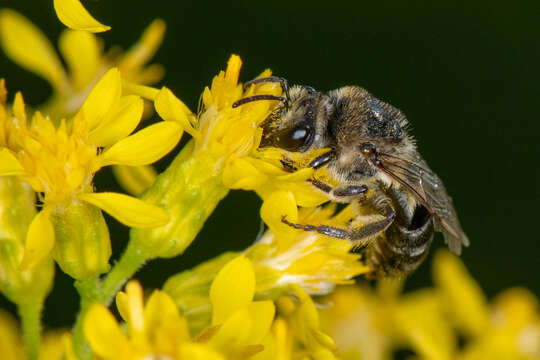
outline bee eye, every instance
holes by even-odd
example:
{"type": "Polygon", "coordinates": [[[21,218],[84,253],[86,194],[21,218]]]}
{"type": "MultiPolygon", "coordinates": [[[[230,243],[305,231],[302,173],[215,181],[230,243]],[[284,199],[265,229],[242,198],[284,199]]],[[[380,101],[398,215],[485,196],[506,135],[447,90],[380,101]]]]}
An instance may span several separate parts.
{"type": "Polygon", "coordinates": [[[311,143],[313,136],[313,127],[304,122],[293,128],[285,131],[280,134],[275,145],[276,146],[289,151],[301,151],[306,149],[311,143]]]}

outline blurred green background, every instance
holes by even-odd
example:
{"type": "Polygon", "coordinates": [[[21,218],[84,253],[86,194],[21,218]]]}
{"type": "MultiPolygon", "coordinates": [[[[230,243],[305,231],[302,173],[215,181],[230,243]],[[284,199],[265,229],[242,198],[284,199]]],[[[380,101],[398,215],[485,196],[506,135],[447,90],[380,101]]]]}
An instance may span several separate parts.
{"type": "MultiPolygon", "coordinates": [[[[361,85],[379,97],[403,110],[411,122],[421,154],[444,181],[455,202],[463,227],[472,242],[461,257],[489,296],[509,286],[525,286],[540,295],[540,238],[538,234],[539,145],[540,123],[538,107],[540,103],[540,2],[372,1],[290,1],[286,2],[222,1],[153,1],[99,0],[84,2],[90,12],[113,30],[101,35],[108,47],[114,44],[127,48],[137,40],[142,30],[155,18],[163,18],[168,24],[165,42],[153,61],[163,64],[167,71],[164,82],[194,110],[203,88],[225,64],[231,52],[240,54],[244,61],[242,80],[249,80],[268,67],[294,84],[307,84],[324,91],[347,85],[361,85]]],[[[168,276],[226,250],[241,250],[253,241],[259,229],[259,199],[251,193],[236,191],[222,202],[197,239],[184,255],[173,259],[153,261],[136,275],[147,287],[159,287],[168,276]]],[[[48,299],[44,322],[51,326],[72,324],[78,305],[71,279],[58,272],[54,291],[48,299]]],[[[0,77],[6,77],[10,93],[22,90],[29,104],[38,104],[48,97],[50,89],[44,81],[23,70],[0,54],[0,77]]],[[[54,44],[63,27],[56,18],[50,0],[1,0],[0,6],[16,9],[46,31],[54,44]]],[[[429,260],[408,281],[409,288],[431,284],[429,260]]],[[[108,217],[114,239],[113,244],[117,257],[125,243],[128,232],[108,217]]],[[[106,170],[97,175],[96,186],[99,190],[118,190],[110,172],[106,170]]],[[[5,298],[0,298],[0,306],[15,311],[5,298]]],[[[442,246],[442,237],[438,234],[433,248],[442,246]]],[[[171,157],[157,164],[162,170],[171,157]]]]}

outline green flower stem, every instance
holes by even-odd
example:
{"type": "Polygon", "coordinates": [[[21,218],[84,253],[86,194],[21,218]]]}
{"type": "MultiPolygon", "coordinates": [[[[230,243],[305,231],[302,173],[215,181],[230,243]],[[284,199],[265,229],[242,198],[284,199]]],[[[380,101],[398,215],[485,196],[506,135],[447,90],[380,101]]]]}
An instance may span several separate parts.
{"type": "Polygon", "coordinates": [[[90,348],[85,339],[83,331],[83,320],[91,304],[95,302],[101,302],[100,291],[101,285],[98,277],[92,277],[85,280],[79,280],[75,282],[75,287],[79,293],[81,299],[80,304],[81,308],[77,317],[75,325],[73,329],[73,348],[78,357],[83,360],[92,358],[92,353],[90,348]]]}
{"type": "Polygon", "coordinates": [[[222,183],[223,159],[202,151],[195,153],[193,140],[185,146],[166,171],[160,174],[154,184],[141,197],[145,202],[160,206],[170,212],[171,220],[166,226],[153,229],[131,229],[130,240],[126,249],[117,263],[100,283],[97,279],[75,282],[81,298],[81,309],[73,331],[73,344],[76,354],[82,359],[91,359],[91,352],[84,338],[82,322],[89,306],[95,301],[108,306],[118,290],[146,261],[159,257],[173,257],[179,255],[190,245],[218,204],[229,192],[222,183]]]}
{"type": "Polygon", "coordinates": [[[39,353],[41,322],[41,313],[43,306],[41,299],[37,301],[31,301],[19,304],[18,309],[22,322],[24,344],[29,360],[37,360],[39,353]]]}
{"type": "Polygon", "coordinates": [[[133,242],[129,242],[125,251],[110,273],[108,273],[101,286],[100,297],[100,302],[106,305],[110,304],[114,296],[127,280],[132,277],[139,268],[143,266],[145,262],[149,260],[148,254],[144,254],[133,242]]]}

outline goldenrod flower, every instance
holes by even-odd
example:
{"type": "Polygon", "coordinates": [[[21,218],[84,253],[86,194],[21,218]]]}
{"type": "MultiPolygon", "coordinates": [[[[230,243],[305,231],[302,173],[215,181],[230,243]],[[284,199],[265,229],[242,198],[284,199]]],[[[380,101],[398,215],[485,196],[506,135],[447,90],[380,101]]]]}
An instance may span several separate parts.
{"type": "Polygon", "coordinates": [[[136,282],[130,282],[126,287],[126,292],[120,292],[117,297],[117,305],[120,313],[127,325],[127,335],[123,332],[110,313],[103,305],[93,305],[88,312],[84,324],[84,332],[91,347],[98,356],[105,359],[141,359],[151,357],[166,356],[171,359],[242,359],[264,350],[260,343],[269,333],[274,316],[275,309],[272,301],[253,301],[255,290],[255,275],[251,263],[244,257],[238,257],[229,262],[219,273],[211,286],[210,293],[212,304],[212,323],[192,340],[190,336],[187,321],[179,313],[175,304],[167,294],[161,291],[154,291],[144,306],[141,288],[136,282]]]}
{"type": "Polygon", "coordinates": [[[101,32],[109,30],[110,26],[103,25],[92,17],[87,11],[81,3],[80,0],[54,0],[54,7],[58,17],[63,24],[75,30],[82,30],[92,32],[101,32]]]}
{"type": "MultiPolygon", "coordinates": [[[[295,198],[296,203],[300,206],[311,207],[317,206],[330,200],[327,195],[315,190],[311,184],[307,180],[313,177],[315,170],[310,168],[303,168],[292,173],[285,170],[280,162],[285,157],[289,158],[298,157],[297,155],[292,153],[275,148],[270,148],[253,152],[250,157],[239,158],[233,159],[225,169],[223,177],[223,181],[226,186],[232,189],[252,190],[256,192],[262,199],[266,199],[274,193],[280,191],[289,191],[293,193],[295,198]]],[[[305,154],[302,159],[299,159],[294,163],[299,164],[300,160],[312,159],[326,150],[326,148],[321,150],[316,150],[309,154],[305,154]]]]}
{"type": "Polygon", "coordinates": [[[540,309],[538,301],[532,293],[522,288],[513,288],[503,291],[489,305],[481,292],[481,288],[469,274],[459,259],[445,250],[436,255],[434,269],[434,276],[441,295],[440,300],[448,315],[448,321],[454,324],[459,332],[466,337],[467,341],[463,350],[459,355],[459,359],[473,360],[488,359],[528,359],[540,359],[540,309]]]}
{"type": "MultiPolygon", "coordinates": [[[[164,210],[123,194],[111,193],[94,193],[92,183],[93,174],[102,167],[115,164],[140,165],[152,163],[170,151],[178,142],[182,133],[181,127],[175,122],[160,122],[129,136],[140,121],[143,109],[142,100],[134,95],[122,96],[120,75],[117,69],[111,69],[100,79],[75,117],[70,121],[62,120],[57,128],[51,120],[38,112],[34,113],[31,123],[27,125],[27,115],[21,93],[16,95],[12,112],[8,111],[3,102],[0,107],[0,161],[2,165],[0,175],[18,175],[40,194],[44,207],[33,220],[28,231],[25,253],[21,268],[31,268],[41,261],[53,247],[55,242],[55,232],[53,224],[57,226],[56,235],[68,235],[68,244],[62,243],[61,253],[75,244],[69,237],[78,234],[77,230],[69,227],[73,222],[65,221],[68,217],[81,223],[74,226],[88,226],[81,217],[100,228],[100,248],[104,258],[108,259],[110,248],[107,231],[102,218],[90,208],[80,208],[81,204],[91,204],[104,210],[128,226],[137,227],[151,227],[161,225],[168,221],[168,215],[164,210]]],[[[105,269],[98,267],[98,273],[105,269]]],[[[82,236],[81,241],[87,243],[82,236]]]]}
{"type": "MultiPolygon", "coordinates": [[[[217,204],[227,193],[229,189],[224,183],[223,174],[238,159],[250,156],[256,151],[259,144],[262,130],[258,126],[271,111],[276,102],[268,101],[255,102],[239,108],[233,108],[232,104],[241,97],[256,94],[278,94],[282,91],[277,84],[264,84],[251,87],[245,91],[238,81],[241,64],[240,58],[234,54],[230,59],[226,71],[221,72],[213,79],[211,87],[205,89],[202,96],[203,111],[195,118],[186,106],[166,87],[159,90],[141,86],[130,89],[154,101],[157,113],[165,120],[179,122],[185,131],[192,135],[193,139],[183,150],[167,170],[159,176],[155,184],[144,194],[143,199],[151,203],[158,204],[169,211],[172,217],[171,222],[165,227],[146,231],[132,231],[132,239],[136,242],[154,257],[169,257],[178,255],[189,245],[217,204]]],[[[269,75],[268,71],[262,75],[269,75]]]]}
{"type": "Polygon", "coordinates": [[[336,343],[340,358],[351,360],[355,359],[378,360],[391,359],[391,355],[396,343],[396,339],[388,303],[394,299],[380,297],[378,292],[370,290],[368,284],[360,286],[345,286],[337,288],[328,299],[328,304],[321,311],[322,328],[332,336],[336,343]]]}
{"type": "Polygon", "coordinates": [[[130,281],[126,286],[126,291],[118,293],[116,303],[120,314],[127,324],[127,335],[122,329],[113,316],[103,305],[95,304],[89,309],[84,322],[84,333],[92,349],[101,359],[140,359],[152,357],[166,356],[172,359],[180,359],[182,353],[190,342],[190,338],[186,321],[180,316],[176,307],[167,295],[160,291],[154,291],[146,303],[144,304],[141,285],[134,281],[130,281]]]}
{"type": "MultiPolygon", "coordinates": [[[[255,244],[244,251],[245,256],[251,260],[256,274],[256,296],[276,300],[299,285],[307,292],[314,295],[328,294],[338,284],[353,284],[353,278],[369,270],[361,263],[359,255],[350,253],[352,245],[348,241],[329,237],[316,233],[299,231],[282,223],[281,218],[284,214],[292,221],[315,223],[322,222],[337,226],[344,226],[354,214],[351,209],[347,208],[335,215],[335,206],[331,205],[323,208],[305,208],[298,212],[292,193],[276,192],[266,200],[261,211],[262,217],[270,227],[269,231],[255,244]]],[[[188,318],[193,329],[198,330],[209,322],[210,302],[208,295],[208,289],[216,275],[229,261],[237,255],[233,253],[226,253],[194,268],[171,277],[164,286],[164,290],[171,295],[179,308],[188,318]]]]}
{"type": "Polygon", "coordinates": [[[317,225],[324,224],[340,227],[346,227],[354,217],[354,212],[350,206],[334,216],[336,205],[331,205],[319,208],[303,208],[298,212],[295,198],[292,192],[276,191],[266,199],[261,209],[261,216],[270,229],[255,245],[248,249],[246,253],[262,271],[275,272],[273,284],[270,280],[266,285],[266,290],[261,283],[259,290],[263,291],[297,284],[311,294],[326,294],[333,290],[336,285],[353,283],[354,277],[370,270],[360,262],[360,255],[351,253],[352,245],[350,241],[322,235],[316,232],[308,232],[290,227],[281,221],[285,217],[290,221],[317,225]]]}
{"type": "Polygon", "coordinates": [[[437,286],[399,295],[399,284],[394,281],[381,281],[375,291],[366,286],[342,287],[328,297],[330,305],[321,311],[324,327],[335,340],[339,349],[339,355],[346,359],[390,359],[393,349],[410,349],[424,359],[458,359],[462,360],[499,359],[540,359],[540,313],[537,299],[525,289],[517,288],[506,290],[496,297],[491,303],[487,302],[478,285],[470,276],[458,258],[447,251],[441,251],[436,254],[434,262],[434,278],[437,286]],[[464,344],[458,347],[457,340],[461,336],[464,344]]]}
{"type": "Polygon", "coordinates": [[[226,264],[219,272],[211,285],[209,295],[212,306],[212,325],[201,333],[200,338],[213,348],[224,354],[229,358],[246,358],[263,350],[262,341],[269,333],[275,314],[275,307],[272,301],[267,300],[259,301],[254,301],[256,281],[255,271],[249,259],[243,256],[239,256],[226,264]]]}
{"type": "MultiPolygon", "coordinates": [[[[28,358],[26,355],[22,340],[18,323],[8,314],[0,310],[0,348],[2,352],[2,360],[24,360],[28,358]]],[[[69,360],[76,360],[76,358],[71,350],[70,335],[63,331],[46,331],[43,337],[40,346],[39,360],[58,360],[62,359],[69,360]]]]}
{"type": "MultiPolygon", "coordinates": [[[[147,65],[161,44],[165,30],[165,23],[161,20],[154,20],[143,33],[139,41],[126,52],[119,51],[118,47],[114,47],[110,52],[104,54],[102,42],[94,35],[86,31],[64,30],[59,37],[59,49],[68,67],[69,72],[65,70],[53,46],[42,31],[20,14],[10,9],[0,9],[0,43],[7,56],[20,66],[42,77],[50,83],[54,91],[52,97],[39,109],[56,120],[76,114],[95,84],[110,68],[117,67],[120,71],[123,80],[137,84],[153,84],[162,78],[164,71],[160,65],[156,64],[147,65]]],[[[63,0],[59,2],[79,3],[78,0],[63,0]]]]}

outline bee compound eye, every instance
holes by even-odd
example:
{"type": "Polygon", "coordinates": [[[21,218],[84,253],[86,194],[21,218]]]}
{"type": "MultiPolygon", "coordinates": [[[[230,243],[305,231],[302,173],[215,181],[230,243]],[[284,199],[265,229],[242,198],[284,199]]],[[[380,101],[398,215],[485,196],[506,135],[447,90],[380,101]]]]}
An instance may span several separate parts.
{"type": "Polygon", "coordinates": [[[281,148],[285,150],[292,151],[301,151],[306,149],[311,144],[313,136],[313,127],[305,123],[302,123],[297,126],[291,129],[286,131],[279,136],[279,141],[276,145],[281,148]]]}

